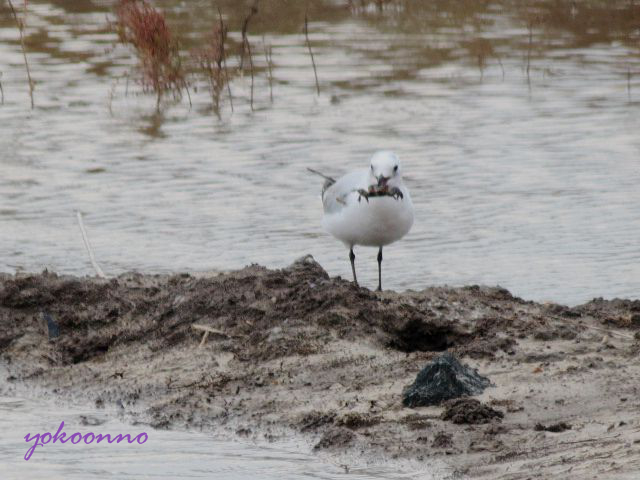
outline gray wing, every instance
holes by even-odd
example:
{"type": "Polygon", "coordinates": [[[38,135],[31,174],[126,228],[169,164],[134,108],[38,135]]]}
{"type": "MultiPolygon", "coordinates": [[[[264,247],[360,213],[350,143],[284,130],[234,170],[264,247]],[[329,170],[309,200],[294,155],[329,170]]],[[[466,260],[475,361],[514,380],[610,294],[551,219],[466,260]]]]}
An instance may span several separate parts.
{"type": "Polygon", "coordinates": [[[349,173],[340,178],[332,184],[328,179],[323,188],[322,199],[325,213],[334,213],[339,211],[347,205],[347,197],[353,192],[363,188],[367,189],[367,170],[362,170],[349,173]]]}

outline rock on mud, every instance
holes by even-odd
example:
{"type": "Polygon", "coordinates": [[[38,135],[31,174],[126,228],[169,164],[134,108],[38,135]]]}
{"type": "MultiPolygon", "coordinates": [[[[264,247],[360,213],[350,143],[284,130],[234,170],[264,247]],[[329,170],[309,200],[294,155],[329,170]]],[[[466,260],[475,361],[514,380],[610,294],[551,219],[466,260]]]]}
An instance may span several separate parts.
{"type": "Polygon", "coordinates": [[[463,365],[451,354],[447,352],[436,358],[419,372],[414,383],[407,387],[403,394],[403,404],[409,407],[438,405],[447,400],[467,396],[477,395],[483,392],[485,388],[491,384],[488,378],[482,376],[468,366],[463,365]]]}

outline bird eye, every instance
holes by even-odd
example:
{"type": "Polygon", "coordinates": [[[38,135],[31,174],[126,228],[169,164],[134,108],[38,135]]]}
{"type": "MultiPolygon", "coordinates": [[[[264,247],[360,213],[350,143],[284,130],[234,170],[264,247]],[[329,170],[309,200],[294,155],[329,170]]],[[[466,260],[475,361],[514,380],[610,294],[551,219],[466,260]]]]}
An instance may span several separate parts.
{"type": "Polygon", "coordinates": [[[397,172],[398,168],[398,165],[394,166],[394,172],[397,172]]]}

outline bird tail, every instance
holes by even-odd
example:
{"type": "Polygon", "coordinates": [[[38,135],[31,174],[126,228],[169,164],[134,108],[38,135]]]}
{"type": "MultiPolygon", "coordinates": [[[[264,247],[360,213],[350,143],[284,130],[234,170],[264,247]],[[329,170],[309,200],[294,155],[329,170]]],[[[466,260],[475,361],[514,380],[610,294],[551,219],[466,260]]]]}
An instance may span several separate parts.
{"type": "Polygon", "coordinates": [[[336,180],[335,179],[320,172],[311,168],[307,167],[307,170],[314,174],[321,176],[323,178],[332,184],[336,182],[336,180]]]}

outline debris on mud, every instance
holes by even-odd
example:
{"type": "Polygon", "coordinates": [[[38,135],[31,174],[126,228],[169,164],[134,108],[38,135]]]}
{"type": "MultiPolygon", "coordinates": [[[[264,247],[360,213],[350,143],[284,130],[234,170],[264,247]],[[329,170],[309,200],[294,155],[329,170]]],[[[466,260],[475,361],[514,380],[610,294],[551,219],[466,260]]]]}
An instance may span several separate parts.
{"type": "Polygon", "coordinates": [[[402,418],[401,422],[407,425],[410,430],[421,430],[429,428],[433,426],[432,417],[415,414],[411,414],[402,418]]]}
{"type": "Polygon", "coordinates": [[[432,448],[439,449],[447,449],[453,447],[452,435],[444,432],[438,432],[435,436],[431,444],[432,448]]]}
{"type": "Polygon", "coordinates": [[[414,383],[407,387],[403,395],[403,404],[408,407],[438,405],[447,400],[461,397],[475,395],[482,393],[486,387],[491,384],[489,380],[467,366],[462,365],[454,356],[447,352],[436,358],[419,372],[414,383]]]}
{"type": "Polygon", "coordinates": [[[302,418],[298,421],[300,432],[315,431],[327,424],[333,424],[336,414],[332,412],[333,413],[325,413],[316,411],[312,411],[302,416],[302,418]]]}
{"type": "Polygon", "coordinates": [[[55,339],[60,336],[59,328],[52,316],[45,312],[43,312],[43,318],[46,323],[47,331],[49,340],[55,339]]]}
{"type": "Polygon", "coordinates": [[[459,398],[446,401],[444,404],[445,409],[441,416],[442,420],[449,420],[456,424],[482,424],[489,423],[496,420],[499,421],[505,417],[503,413],[488,406],[475,399],[467,398],[459,398]]]}
{"type": "Polygon", "coordinates": [[[355,435],[349,429],[343,428],[332,428],[325,433],[320,440],[314,447],[314,450],[337,449],[348,447],[353,442],[355,435]]]}
{"type": "Polygon", "coordinates": [[[356,412],[349,412],[337,420],[336,425],[343,426],[352,430],[356,430],[360,428],[369,427],[380,423],[380,418],[376,416],[369,414],[364,414],[356,412]]]}
{"type": "Polygon", "coordinates": [[[565,422],[554,423],[547,426],[540,423],[537,423],[534,428],[535,431],[545,431],[555,433],[563,432],[567,430],[571,430],[572,426],[565,422]]]}
{"type": "Polygon", "coordinates": [[[599,319],[601,323],[618,327],[640,330],[640,300],[616,299],[610,300],[606,300],[600,297],[593,300],[574,309],[575,311],[592,316],[599,319]]]}

